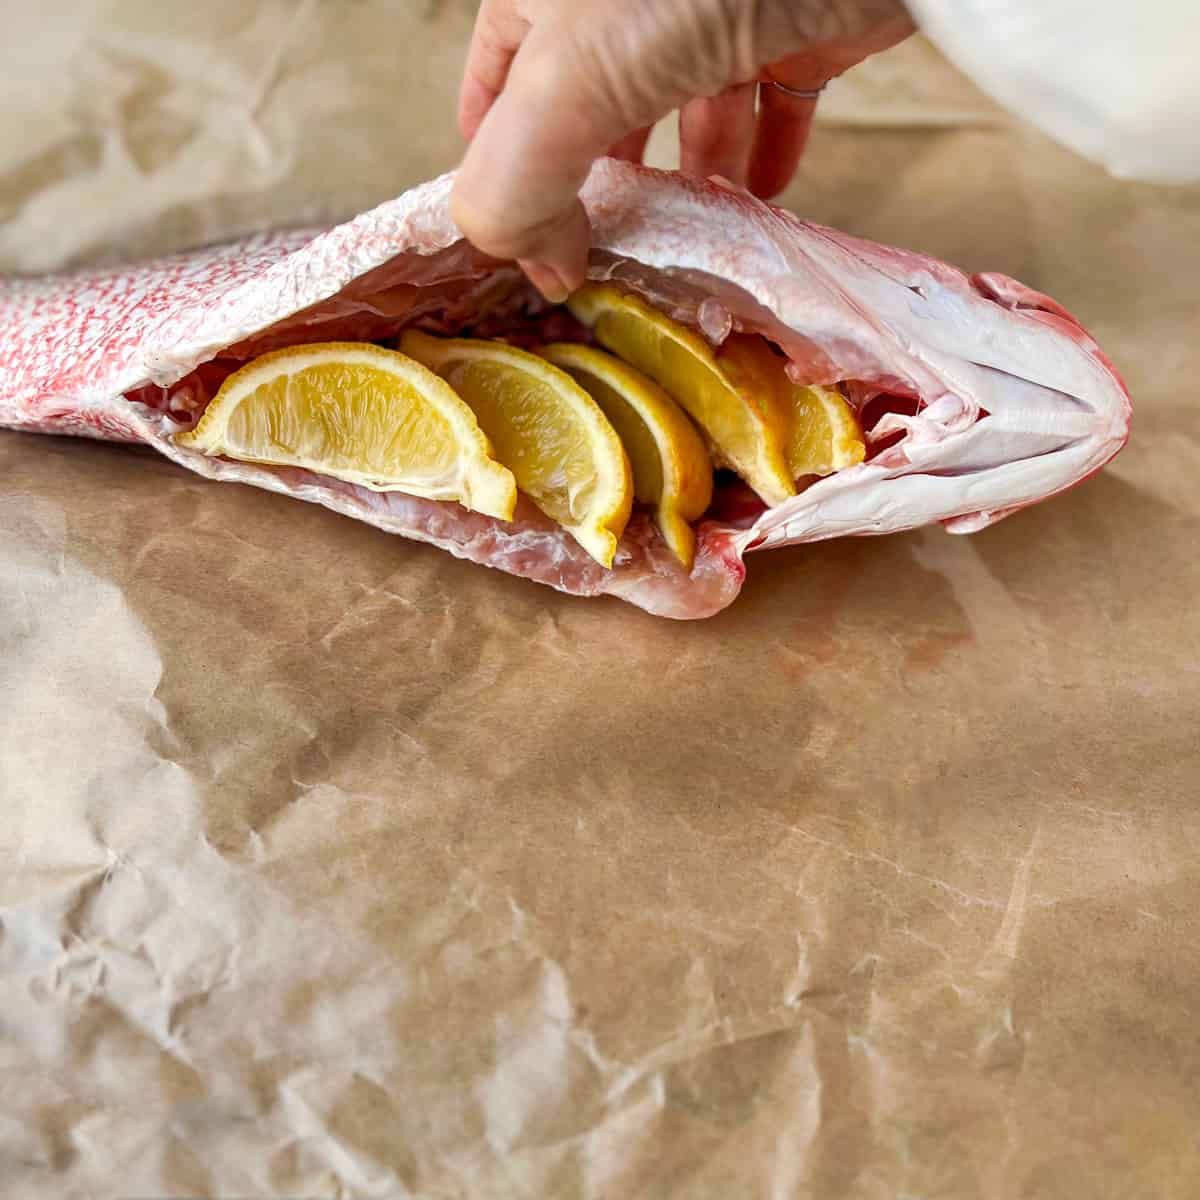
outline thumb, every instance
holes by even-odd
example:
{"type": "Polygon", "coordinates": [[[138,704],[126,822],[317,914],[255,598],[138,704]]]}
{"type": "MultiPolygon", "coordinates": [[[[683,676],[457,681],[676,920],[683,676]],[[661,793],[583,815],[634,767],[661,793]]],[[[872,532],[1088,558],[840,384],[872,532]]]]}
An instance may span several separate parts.
{"type": "Polygon", "coordinates": [[[518,261],[547,298],[558,301],[585,280],[590,231],[578,194],[594,161],[622,138],[658,120],[695,94],[721,89],[730,64],[711,64],[712,55],[702,52],[716,40],[702,15],[707,9],[718,15],[730,6],[713,0],[593,0],[574,0],[569,17],[554,15],[531,28],[512,62],[504,88],[483,120],[459,170],[452,199],[452,215],[469,240],[488,255],[518,261]],[[697,65],[681,72],[681,63],[697,65]]]}

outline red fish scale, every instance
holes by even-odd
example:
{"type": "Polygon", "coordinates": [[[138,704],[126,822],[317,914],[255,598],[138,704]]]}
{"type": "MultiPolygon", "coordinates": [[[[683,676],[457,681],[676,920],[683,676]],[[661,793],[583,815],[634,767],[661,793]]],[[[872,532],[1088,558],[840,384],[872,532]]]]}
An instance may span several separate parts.
{"type": "Polygon", "coordinates": [[[131,363],[135,363],[145,345],[197,321],[198,309],[219,304],[222,296],[256,277],[310,239],[306,235],[261,236],[241,245],[219,247],[196,254],[177,256],[118,271],[81,272],[35,280],[17,279],[0,282],[0,329],[5,330],[0,366],[8,383],[0,400],[0,407],[31,405],[48,396],[70,397],[74,405],[90,397],[107,398],[125,385],[131,363]]]}

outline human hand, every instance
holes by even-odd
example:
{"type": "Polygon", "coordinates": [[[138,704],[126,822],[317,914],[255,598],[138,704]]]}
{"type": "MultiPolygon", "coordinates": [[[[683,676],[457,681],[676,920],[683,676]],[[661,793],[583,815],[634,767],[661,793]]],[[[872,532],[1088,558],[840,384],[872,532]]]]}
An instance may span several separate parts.
{"type": "Polygon", "coordinates": [[[551,300],[559,301],[584,281],[590,230],[578,194],[595,159],[606,153],[640,161],[652,124],[679,107],[681,169],[702,177],[717,173],[765,198],[776,194],[789,182],[804,150],[816,107],[816,97],[796,97],[770,83],[796,90],[814,90],[872,54],[898,43],[914,29],[902,0],[482,0],[460,98],[460,127],[471,143],[456,180],[452,205],[457,224],[475,245],[496,257],[517,259],[536,286],[551,300]]]}

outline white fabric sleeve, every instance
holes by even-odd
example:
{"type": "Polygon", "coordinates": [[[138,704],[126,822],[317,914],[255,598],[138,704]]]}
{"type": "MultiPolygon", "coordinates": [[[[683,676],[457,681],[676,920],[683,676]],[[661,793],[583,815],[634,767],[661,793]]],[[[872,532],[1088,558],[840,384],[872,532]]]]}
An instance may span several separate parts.
{"type": "Polygon", "coordinates": [[[1200,180],[1200,0],[906,0],[915,21],[942,53],[999,104],[1118,176],[1168,184],[1200,180]]]}

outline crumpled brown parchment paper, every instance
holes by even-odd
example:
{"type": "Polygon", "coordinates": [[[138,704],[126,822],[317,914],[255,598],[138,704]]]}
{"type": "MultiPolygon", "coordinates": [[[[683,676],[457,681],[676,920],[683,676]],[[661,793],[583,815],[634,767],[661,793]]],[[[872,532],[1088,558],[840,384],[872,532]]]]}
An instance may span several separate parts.
{"type": "MultiPolygon", "coordinates": [[[[815,220],[1023,278],[1076,310],[1125,372],[1136,403],[1133,441],[1111,468],[1071,493],[967,539],[932,530],[751,556],[747,588],[731,611],[702,625],[662,623],[617,602],[572,600],[274,495],[202,482],[142,450],[0,433],[0,1193],[7,1197],[972,1198],[1190,1197],[1200,1176],[1200,1060],[1193,1015],[1200,968],[1200,617],[1199,192],[1117,183],[993,110],[918,42],[836,86],[790,203],[815,220]]],[[[0,264],[30,270],[346,214],[454,163],[452,102],[471,4],[223,2],[183,7],[76,1],[9,14],[0,61],[0,264]]]]}

